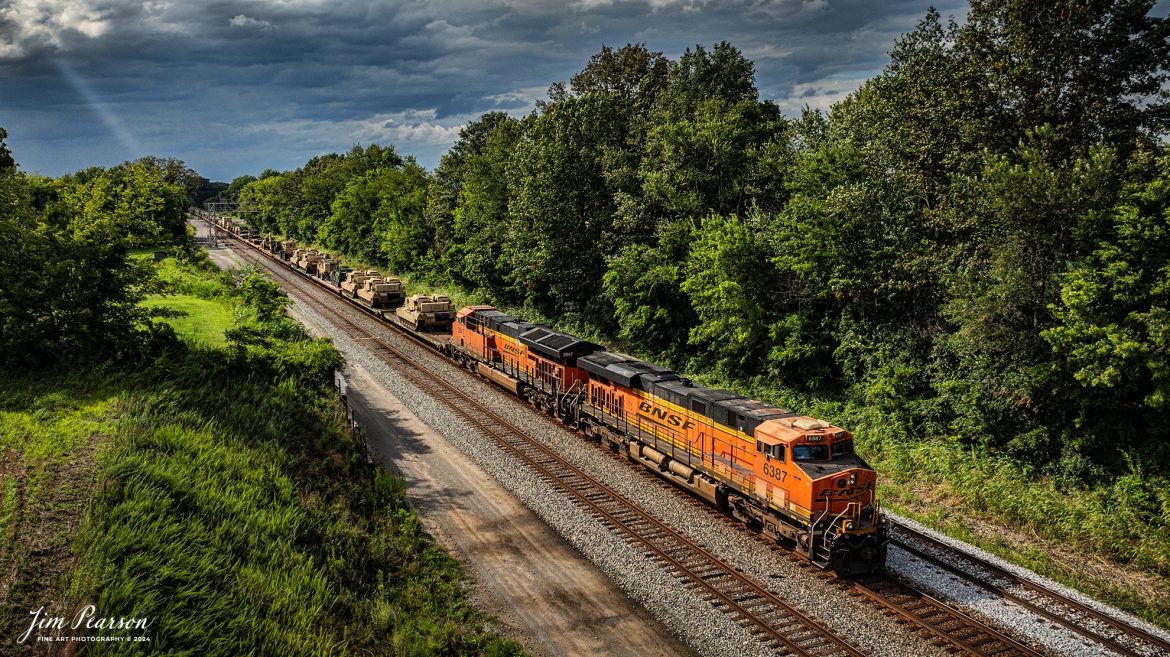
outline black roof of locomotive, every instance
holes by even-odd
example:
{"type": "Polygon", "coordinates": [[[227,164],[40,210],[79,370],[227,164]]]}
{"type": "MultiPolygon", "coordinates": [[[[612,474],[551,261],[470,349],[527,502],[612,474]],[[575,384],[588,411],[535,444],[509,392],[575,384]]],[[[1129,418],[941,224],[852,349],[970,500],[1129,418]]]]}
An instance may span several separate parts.
{"type": "Polygon", "coordinates": [[[529,325],[529,329],[519,335],[519,341],[530,349],[552,358],[558,359],[583,356],[594,352],[601,348],[597,345],[569,334],[556,331],[544,325],[529,325]]]}
{"type": "Polygon", "coordinates": [[[496,310],[476,310],[474,315],[478,321],[491,330],[516,339],[538,353],[556,359],[576,357],[595,352],[599,346],[566,333],[559,332],[544,325],[534,324],[496,310]]]}
{"type": "Polygon", "coordinates": [[[599,351],[578,359],[578,365],[592,374],[604,377],[619,385],[642,390],[682,408],[702,415],[721,425],[732,427],[751,435],[758,425],[768,420],[799,415],[790,411],[728,391],[697,386],[667,368],[621,354],[599,351]]]}
{"type": "Polygon", "coordinates": [[[605,351],[597,351],[579,359],[578,366],[591,373],[603,377],[623,386],[635,388],[648,392],[652,392],[651,386],[658,381],[674,380],[680,378],[675,372],[659,365],[638,360],[632,357],[605,351]]]}
{"type": "Polygon", "coordinates": [[[535,325],[515,317],[493,309],[476,311],[475,316],[483,325],[492,330],[516,339],[523,333],[534,327],[535,325]]]}

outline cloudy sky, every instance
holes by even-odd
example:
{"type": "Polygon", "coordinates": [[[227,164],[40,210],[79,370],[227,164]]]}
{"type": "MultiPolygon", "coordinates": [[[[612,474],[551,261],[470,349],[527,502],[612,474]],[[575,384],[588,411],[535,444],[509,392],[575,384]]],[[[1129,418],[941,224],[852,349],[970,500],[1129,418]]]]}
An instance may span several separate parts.
{"type": "Polygon", "coordinates": [[[688,46],[729,40],[756,63],[758,88],[793,117],[804,104],[825,108],[881,70],[898,35],[912,29],[932,3],[946,16],[964,17],[965,0],[490,0],[486,1],[226,0],[0,0],[0,125],[10,133],[7,142],[23,170],[55,176],[92,165],[107,166],[144,155],[176,156],[208,178],[223,181],[269,168],[296,169],[313,155],[347,150],[355,143],[390,144],[432,169],[464,123],[491,109],[526,114],[553,82],[569,79],[602,46],[641,43],[674,59],[688,46]]]}

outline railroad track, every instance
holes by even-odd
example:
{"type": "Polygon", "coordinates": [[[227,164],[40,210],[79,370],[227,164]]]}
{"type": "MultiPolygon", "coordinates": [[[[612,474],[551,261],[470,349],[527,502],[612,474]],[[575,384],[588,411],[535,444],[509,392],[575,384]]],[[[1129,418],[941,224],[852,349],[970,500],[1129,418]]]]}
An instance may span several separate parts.
{"type": "MultiPolygon", "coordinates": [[[[315,282],[289,271],[286,264],[274,265],[272,257],[245,243],[241,252],[290,285],[305,292],[306,301],[324,315],[338,319],[337,327],[368,347],[423,390],[435,397],[529,466],[547,482],[566,493],[575,503],[646,551],[647,555],[701,592],[702,596],[722,611],[731,614],[774,647],[789,654],[845,655],[862,654],[762,587],[656,519],[631,504],[524,432],[449,384],[420,374],[428,369],[330,305],[338,299],[315,282]],[[331,304],[320,301],[320,296],[328,294],[331,304]]],[[[933,643],[964,654],[983,657],[1039,657],[1044,654],[895,578],[882,575],[848,580],[819,569],[815,571],[849,594],[867,598],[899,621],[932,638],[933,643]]],[[[1125,656],[1144,657],[1170,653],[1170,647],[1161,639],[1002,571],[1007,580],[1026,582],[1033,595],[1066,600],[1069,608],[1115,630],[1116,636],[1086,630],[1083,623],[1045,611],[1036,613],[1125,656]]],[[[779,552],[789,552],[666,483],[651,478],[663,488],[726,520],[779,552]]],[[[972,576],[897,541],[897,545],[967,580],[972,576]]],[[[1040,604],[998,588],[1000,595],[1034,611],[1040,604]]],[[[996,569],[991,565],[967,557],[973,568],[996,569]]],[[[395,331],[427,346],[432,346],[394,326],[395,331]]],[[[352,314],[358,310],[347,302],[343,306],[352,314]]],[[[357,313],[362,319],[375,320],[369,313],[357,313]]],[[[387,325],[378,320],[378,329],[387,325]]]]}
{"type": "MultiPolygon", "coordinates": [[[[304,292],[300,297],[321,315],[336,319],[335,326],[365,346],[427,394],[444,403],[453,412],[510,453],[595,518],[624,536],[627,543],[636,546],[719,610],[734,617],[746,629],[780,654],[826,657],[861,657],[865,654],[759,584],[620,495],[472,397],[442,379],[426,375],[427,368],[319,297],[324,291],[297,275],[274,267],[264,267],[287,284],[304,292]]],[[[254,262],[263,262],[257,254],[244,250],[254,262]]]]}
{"type": "MultiPolygon", "coordinates": [[[[896,617],[896,622],[913,627],[919,634],[931,638],[934,646],[946,646],[961,654],[986,657],[1037,657],[1044,654],[898,579],[884,575],[850,578],[820,569],[773,540],[747,527],[727,514],[695,499],[677,488],[656,478],[650,479],[662,490],[727,523],[729,527],[755,541],[764,548],[785,556],[792,562],[825,581],[826,586],[833,586],[849,595],[865,598],[882,609],[886,615],[896,617]]],[[[641,470],[643,466],[627,462],[634,470],[641,470]]],[[[625,460],[615,454],[615,460],[625,460]]]]}
{"type": "Polygon", "coordinates": [[[967,580],[1021,606],[1040,617],[1075,634],[1104,646],[1118,654],[1128,657],[1152,657],[1158,655],[1170,655],[1170,642],[1134,625],[1112,617],[1063,594],[1044,587],[996,565],[958,550],[927,535],[905,526],[896,525],[891,542],[912,555],[938,568],[967,580]]]}

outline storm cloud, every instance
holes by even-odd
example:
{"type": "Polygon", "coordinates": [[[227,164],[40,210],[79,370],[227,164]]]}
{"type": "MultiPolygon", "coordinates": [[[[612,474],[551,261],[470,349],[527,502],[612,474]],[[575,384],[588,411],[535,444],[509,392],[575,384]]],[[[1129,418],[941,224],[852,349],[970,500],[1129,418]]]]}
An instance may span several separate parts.
{"type": "Polygon", "coordinates": [[[91,165],[110,165],[147,154],[180,157],[206,177],[222,180],[268,168],[293,169],[315,154],[348,150],[354,143],[393,144],[401,154],[415,154],[423,165],[432,168],[466,122],[491,109],[526,114],[552,83],[570,78],[602,46],[641,43],[674,59],[686,48],[728,40],[756,62],[759,91],[793,117],[806,104],[824,109],[881,70],[898,35],[913,29],[932,3],[944,14],[962,18],[966,2],[803,0],[750,1],[642,0],[379,2],[325,0],[217,1],[197,3],[162,0],[0,0],[0,126],[9,131],[9,145],[24,170],[58,175],[91,165]]]}

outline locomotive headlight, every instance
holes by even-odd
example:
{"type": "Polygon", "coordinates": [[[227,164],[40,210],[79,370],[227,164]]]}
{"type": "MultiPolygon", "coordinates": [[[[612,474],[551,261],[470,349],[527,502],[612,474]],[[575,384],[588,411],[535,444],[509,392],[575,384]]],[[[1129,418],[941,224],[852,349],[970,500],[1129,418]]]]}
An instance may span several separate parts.
{"type": "Polygon", "coordinates": [[[851,486],[856,484],[857,477],[856,473],[851,473],[849,477],[849,485],[852,485],[851,486]]]}
{"type": "Polygon", "coordinates": [[[848,531],[853,529],[855,524],[851,521],[847,521],[844,526],[845,530],[848,531]]]}

